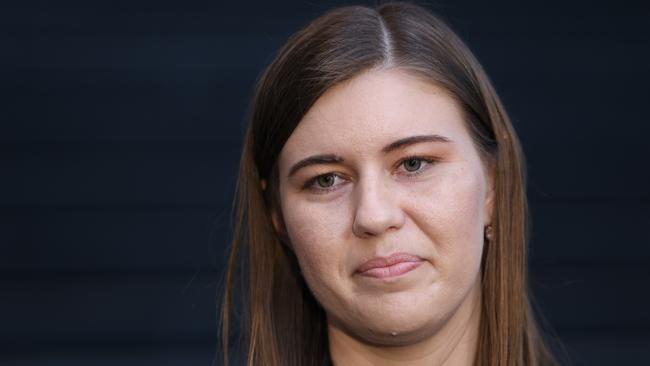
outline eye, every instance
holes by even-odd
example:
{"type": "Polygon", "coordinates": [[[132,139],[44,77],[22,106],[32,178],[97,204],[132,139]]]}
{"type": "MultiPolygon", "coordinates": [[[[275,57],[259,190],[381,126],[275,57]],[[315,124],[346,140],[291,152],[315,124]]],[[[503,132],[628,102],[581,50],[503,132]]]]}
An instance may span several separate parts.
{"type": "Polygon", "coordinates": [[[310,179],[304,184],[303,188],[314,191],[318,193],[323,193],[335,190],[339,188],[346,181],[339,174],[333,173],[321,174],[323,175],[316,176],[310,179]]]}
{"type": "Polygon", "coordinates": [[[319,176],[317,176],[315,181],[319,186],[323,188],[327,188],[333,186],[335,181],[335,175],[333,174],[327,174],[319,176]]]}
{"type": "Polygon", "coordinates": [[[421,173],[427,169],[429,165],[433,163],[435,159],[421,157],[417,156],[411,156],[405,158],[400,161],[398,167],[403,167],[403,170],[406,171],[406,175],[417,175],[421,173]]]}
{"type": "Polygon", "coordinates": [[[422,160],[420,159],[414,158],[410,158],[402,163],[402,164],[407,171],[412,172],[419,170],[422,164],[422,160]]]}

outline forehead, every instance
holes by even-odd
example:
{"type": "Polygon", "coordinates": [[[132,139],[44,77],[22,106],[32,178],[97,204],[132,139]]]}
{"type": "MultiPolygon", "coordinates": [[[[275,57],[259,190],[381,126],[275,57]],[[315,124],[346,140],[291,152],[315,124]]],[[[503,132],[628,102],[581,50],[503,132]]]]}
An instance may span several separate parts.
{"type": "Polygon", "coordinates": [[[369,71],[341,84],[334,86],[321,96],[303,118],[287,141],[280,154],[280,165],[293,157],[300,158],[307,154],[318,153],[350,152],[365,154],[377,153],[384,145],[401,138],[426,134],[439,134],[458,142],[470,142],[464,124],[461,111],[457,104],[443,89],[401,70],[393,69],[369,71]]]}

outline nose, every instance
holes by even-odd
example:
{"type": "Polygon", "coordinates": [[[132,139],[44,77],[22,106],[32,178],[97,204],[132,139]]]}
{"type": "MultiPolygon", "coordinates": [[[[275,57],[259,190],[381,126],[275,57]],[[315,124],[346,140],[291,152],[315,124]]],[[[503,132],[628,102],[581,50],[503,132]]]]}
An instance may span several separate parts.
{"type": "Polygon", "coordinates": [[[357,185],[357,194],[356,207],[353,225],[353,233],[357,236],[362,238],[376,236],[380,235],[385,232],[398,229],[403,226],[405,218],[402,210],[397,203],[397,195],[391,188],[389,183],[379,178],[375,179],[367,179],[357,185]]]}

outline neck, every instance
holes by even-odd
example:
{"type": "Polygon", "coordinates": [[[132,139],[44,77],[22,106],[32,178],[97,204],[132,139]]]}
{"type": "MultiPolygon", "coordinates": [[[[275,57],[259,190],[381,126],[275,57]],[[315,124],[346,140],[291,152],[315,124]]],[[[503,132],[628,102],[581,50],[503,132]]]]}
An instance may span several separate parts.
{"type": "Polygon", "coordinates": [[[476,286],[471,292],[466,300],[442,327],[435,334],[407,345],[389,346],[370,344],[352,336],[345,330],[333,323],[328,321],[328,331],[330,352],[333,364],[337,366],[364,366],[368,365],[383,366],[399,365],[404,366],[434,365],[449,366],[469,366],[473,365],[477,347],[478,333],[480,318],[480,286],[476,286]]]}

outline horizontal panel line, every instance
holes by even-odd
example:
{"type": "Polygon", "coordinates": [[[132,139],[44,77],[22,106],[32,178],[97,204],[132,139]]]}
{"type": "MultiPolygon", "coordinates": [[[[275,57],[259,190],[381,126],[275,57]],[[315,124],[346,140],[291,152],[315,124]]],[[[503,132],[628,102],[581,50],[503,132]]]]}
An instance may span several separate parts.
{"type": "Polygon", "coordinates": [[[163,279],[176,278],[184,280],[190,277],[200,276],[200,277],[220,275],[223,270],[215,268],[178,267],[176,268],[163,268],[147,269],[137,268],[107,269],[95,268],[75,269],[69,268],[36,270],[32,269],[26,270],[8,270],[4,269],[0,271],[0,281],[5,282],[58,282],[62,281],[81,282],[102,280],[113,281],[119,281],[127,279],[148,279],[152,278],[159,279],[163,279]]]}
{"type": "Polygon", "coordinates": [[[228,202],[124,202],[112,203],[106,202],[89,202],[85,203],[63,203],[41,204],[0,205],[0,216],[7,214],[32,214],[40,212],[116,212],[136,211],[138,212],[175,211],[223,211],[225,207],[229,209],[232,203],[228,202]]]}
{"type": "Polygon", "coordinates": [[[640,258],[636,257],[628,259],[611,259],[597,258],[585,260],[576,258],[564,259],[555,257],[552,259],[531,259],[529,263],[534,272],[561,269],[584,269],[609,270],[613,269],[620,270],[645,270],[650,272],[650,258],[640,258]]]}
{"type": "Polygon", "coordinates": [[[231,151],[233,147],[239,148],[242,138],[238,135],[231,138],[219,140],[58,140],[8,140],[0,141],[0,153],[39,153],[62,152],[73,153],[96,152],[173,152],[177,151],[190,152],[216,152],[231,151]]]}
{"type": "MultiPolygon", "coordinates": [[[[558,323],[553,328],[553,332],[560,335],[560,338],[565,338],[600,339],[604,338],[627,339],[633,338],[638,339],[646,339],[650,340],[650,324],[635,323],[619,324],[587,324],[579,326],[564,326],[558,323]]],[[[592,321],[596,322],[599,320],[595,319],[592,321]]]]}
{"type": "Polygon", "coordinates": [[[217,324],[213,333],[201,334],[178,334],[172,333],[167,337],[163,337],[152,332],[135,336],[127,330],[110,338],[104,335],[93,336],[87,334],[82,337],[68,337],[62,339],[60,335],[51,335],[42,339],[37,335],[24,339],[14,337],[6,339],[0,339],[2,352],[1,359],[26,353],[33,357],[39,353],[54,353],[58,354],[67,353],[84,355],[109,351],[151,351],[161,349],[166,351],[175,350],[190,351],[198,349],[216,349],[217,343],[217,324]]]}
{"type": "Polygon", "coordinates": [[[632,205],[636,206],[640,205],[645,206],[645,204],[650,211],[650,196],[641,196],[611,195],[580,195],[570,196],[565,194],[563,195],[552,195],[542,194],[529,190],[528,195],[529,204],[532,206],[543,205],[570,204],[574,205],[576,204],[588,206],[599,206],[615,204],[620,205],[632,205]]]}

